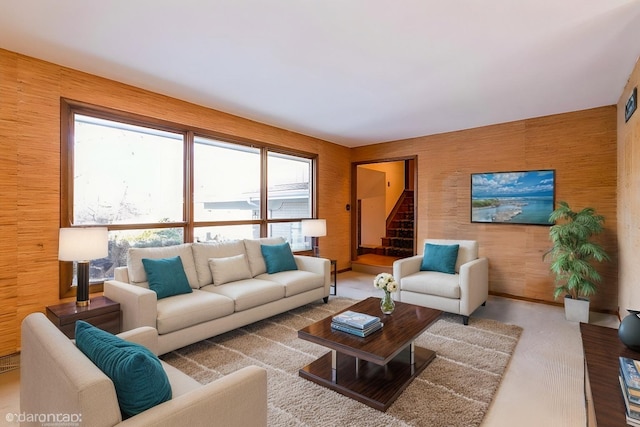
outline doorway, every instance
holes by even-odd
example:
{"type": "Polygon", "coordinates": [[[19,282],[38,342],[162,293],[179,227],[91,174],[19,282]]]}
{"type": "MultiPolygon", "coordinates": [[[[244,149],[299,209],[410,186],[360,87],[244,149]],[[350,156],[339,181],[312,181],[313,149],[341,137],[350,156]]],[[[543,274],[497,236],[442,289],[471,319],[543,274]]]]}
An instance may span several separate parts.
{"type": "Polygon", "coordinates": [[[352,232],[351,239],[351,257],[353,270],[374,273],[386,271],[391,273],[391,266],[396,259],[415,255],[416,222],[417,218],[416,205],[417,160],[414,156],[404,158],[377,160],[352,164],[352,203],[353,209],[351,213],[352,232]]]}

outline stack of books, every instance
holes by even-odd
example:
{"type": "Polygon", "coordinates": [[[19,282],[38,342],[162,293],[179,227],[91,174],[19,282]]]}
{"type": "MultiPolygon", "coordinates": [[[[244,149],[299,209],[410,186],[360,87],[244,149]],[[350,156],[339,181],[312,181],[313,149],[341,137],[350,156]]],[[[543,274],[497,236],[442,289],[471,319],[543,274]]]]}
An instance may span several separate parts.
{"type": "Polygon", "coordinates": [[[338,330],[362,337],[365,337],[382,328],[383,324],[380,322],[380,318],[366,314],[348,310],[333,317],[331,325],[332,329],[338,330]]]}
{"type": "Polygon", "coordinates": [[[619,379],[626,408],[626,420],[629,425],[640,427],[640,362],[636,360],[624,357],[619,357],[620,371],[619,379]]]}

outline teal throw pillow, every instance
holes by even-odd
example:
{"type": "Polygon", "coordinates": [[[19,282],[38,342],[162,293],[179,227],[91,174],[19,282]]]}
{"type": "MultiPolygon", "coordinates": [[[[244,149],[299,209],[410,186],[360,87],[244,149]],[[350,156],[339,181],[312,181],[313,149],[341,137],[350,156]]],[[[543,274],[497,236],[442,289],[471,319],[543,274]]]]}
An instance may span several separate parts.
{"type": "Polygon", "coordinates": [[[150,259],[144,258],[141,260],[149,283],[149,288],[156,292],[158,299],[181,294],[191,293],[192,290],[190,286],[180,257],[176,256],[177,257],[158,259],[150,259]]]}
{"type": "Polygon", "coordinates": [[[172,390],[167,376],[158,357],[145,347],[135,343],[129,342],[78,319],[75,328],[76,345],[91,361],[111,379],[114,384],[121,412],[124,418],[133,416],[172,398],[172,390]]]}
{"type": "Polygon", "coordinates": [[[297,270],[297,266],[292,252],[288,242],[282,244],[270,245],[261,245],[261,250],[267,269],[267,273],[271,274],[283,271],[297,270]]]}
{"type": "Polygon", "coordinates": [[[459,248],[459,244],[451,245],[437,245],[426,243],[421,268],[422,271],[434,271],[451,274],[455,274],[455,266],[457,259],[459,248]]]}

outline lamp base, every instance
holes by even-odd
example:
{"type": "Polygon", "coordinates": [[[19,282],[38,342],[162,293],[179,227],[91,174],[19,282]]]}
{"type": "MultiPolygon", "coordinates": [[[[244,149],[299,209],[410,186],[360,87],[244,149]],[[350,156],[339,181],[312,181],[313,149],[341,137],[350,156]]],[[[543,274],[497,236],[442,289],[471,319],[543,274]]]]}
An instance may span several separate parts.
{"type": "Polygon", "coordinates": [[[89,305],[89,261],[77,261],[77,273],[76,302],[76,306],[85,306],[89,305]]]}

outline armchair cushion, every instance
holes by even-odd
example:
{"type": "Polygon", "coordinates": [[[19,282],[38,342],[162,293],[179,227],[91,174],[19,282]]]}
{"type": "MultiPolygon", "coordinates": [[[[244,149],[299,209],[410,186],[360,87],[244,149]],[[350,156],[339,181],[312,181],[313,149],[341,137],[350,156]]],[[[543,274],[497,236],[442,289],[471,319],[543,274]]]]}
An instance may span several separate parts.
{"type": "Polygon", "coordinates": [[[401,290],[420,294],[435,295],[446,298],[460,299],[461,293],[459,279],[459,275],[455,274],[446,274],[441,272],[431,271],[420,271],[420,272],[412,274],[402,279],[401,284],[401,290]]]}
{"type": "Polygon", "coordinates": [[[111,379],[114,384],[119,405],[123,416],[128,417],[138,414],[165,401],[170,400],[172,396],[171,385],[160,361],[150,350],[138,344],[126,341],[109,333],[95,327],[79,319],[76,323],[76,345],[91,361],[111,379]]]}
{"type": "Polygon", "coordinates": [[[439,245],[428,243],[426,243],[422,262],[420,270],[425,271],[433,271],[450,274],[454,274],[458,256],[459,244],[449,245],[439,245]]]}
{"type": "Polygon", "coordinates": [[[171,258],[155,259],[150,259],[144,258],[141,260],[148,279],[150,289],[156,292],[158,299],[192,292],[180,256],[176,256],[171,258]]]}

